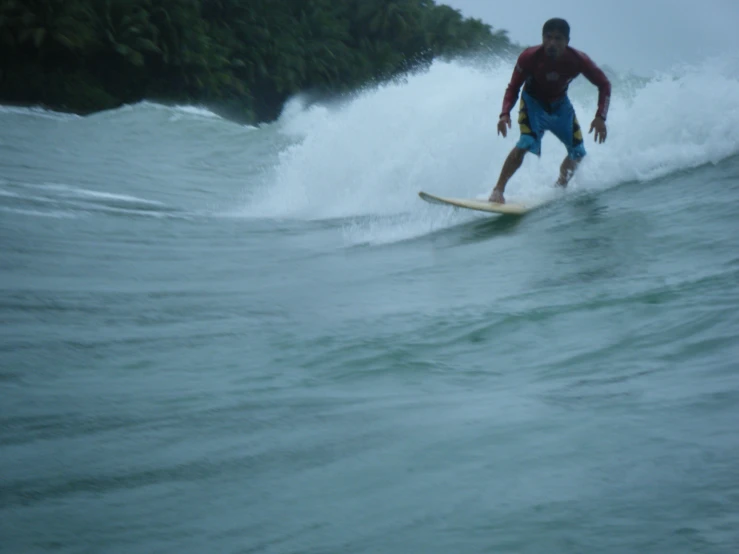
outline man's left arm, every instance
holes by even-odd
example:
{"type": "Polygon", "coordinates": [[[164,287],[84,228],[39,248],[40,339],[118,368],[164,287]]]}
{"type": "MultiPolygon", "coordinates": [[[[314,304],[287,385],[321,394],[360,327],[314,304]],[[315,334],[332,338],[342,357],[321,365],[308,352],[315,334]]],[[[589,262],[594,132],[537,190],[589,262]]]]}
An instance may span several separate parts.
{"type": "Polygon", "coordinates": [[[584,53],[580,53],[582,62],[582,74],[593,84],[598,88],[598,108],[596,115],[606,120],[610,102],[611,90],[611,83],[603,71],[584,53]]]}
{"type": "Polygon", "coordinates": [[[589,132],[592,132],[595,128],[595,140],[601,143],[605,141],[606,135],[606,128],[605,121],[607,117],[610,104],[611,90],[611,83],[603,71],[584,53],[580,53],[582,62],[582,74],[593,84],[598,87],[598,108],[589,132]]]}

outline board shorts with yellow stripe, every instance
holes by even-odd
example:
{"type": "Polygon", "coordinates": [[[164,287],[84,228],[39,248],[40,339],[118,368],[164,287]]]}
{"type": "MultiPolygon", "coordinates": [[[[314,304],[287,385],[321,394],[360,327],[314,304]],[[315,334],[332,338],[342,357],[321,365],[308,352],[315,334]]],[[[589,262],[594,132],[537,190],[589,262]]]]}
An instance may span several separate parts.
{"type": "Polygon", "coordinates": [[[550,131],[564,144],[571,159],[578,160],[586,155],[581,128],[577,120],[573,106],[566,96],[562,99],[550,105],[544,105],[523,90],[519,106],[519,115],[518,119],[521,135],[516,147],[529,151],[539,156],[541,152],[541,141],[546,131],[550,131]]]}

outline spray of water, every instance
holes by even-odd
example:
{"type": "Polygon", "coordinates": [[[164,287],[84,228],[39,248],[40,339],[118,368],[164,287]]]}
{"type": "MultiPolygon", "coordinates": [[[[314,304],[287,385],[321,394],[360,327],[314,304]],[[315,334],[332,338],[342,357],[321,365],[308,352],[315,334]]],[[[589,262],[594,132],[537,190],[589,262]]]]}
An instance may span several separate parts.
{"type": "MultiPolygon", "coordinates": [[[[303,106],[298,99],[287,107],[278,123],[279,131],[294,141],[280,153],[275,170],[246,205],[246,215],[313,219],[336,218],[362,218],[347,224],[348,240],[375,242],[407,238],[456,221],[452,216],[441,219],[441,210],[424,205],[415,194],[420,190],[463,197],[486,197],[497,178],[504,159],[517,140],[517,129],[505,139],[497,135],[496,125],[503,94],[512,70],[507,62],[479,69],[464,64],[436,62],[428,72],[408,77],[407,81],[369,90],[342,106],[303,106]]],[[[569,188],[576,190],[608,188],[626,181],[653,179],[675,171],[718,161],[739,151],[739,82],[736,76],[736,61],[717,60],[698,67],[682,68],[644,82],[623,76],[615,80],[609,120],[609,140],[603,145],[594,144],[591,134],[585,135],[588,155],[569,188]]],[[[553,184],[566,149],[550,134],[544,137],[542,157],[527,156],[522,167],[509,184],[506,197],[512,201],[540,202],[556,194],[553,184]]],[[[596,108],[597,89],[582,77],[573,83],[570,95],[583,128],[587,132],[596,108]]]]}

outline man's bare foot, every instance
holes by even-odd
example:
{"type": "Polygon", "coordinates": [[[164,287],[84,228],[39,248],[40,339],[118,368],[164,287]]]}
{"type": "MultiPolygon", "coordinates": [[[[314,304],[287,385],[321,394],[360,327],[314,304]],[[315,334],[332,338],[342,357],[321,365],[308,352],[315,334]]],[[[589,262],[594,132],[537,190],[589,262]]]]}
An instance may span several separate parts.
{"type": "Polygon", "coordinates": [[[489,198],[489,202],[503,204],[505,203],[505,200],[503,194],[500,190],[496,189],[493,189],[493,191],[489,198]]]}

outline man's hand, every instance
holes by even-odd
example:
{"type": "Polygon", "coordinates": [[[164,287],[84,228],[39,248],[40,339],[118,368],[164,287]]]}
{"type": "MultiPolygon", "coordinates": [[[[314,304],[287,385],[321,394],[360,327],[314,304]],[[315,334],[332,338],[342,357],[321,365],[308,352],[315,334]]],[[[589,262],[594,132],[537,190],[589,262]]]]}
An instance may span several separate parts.
{"type": "Polygon", "coordinates": [[[511,121],[510,116],[506,114],[507,115],[501,115],[499,121],[497,125],[498,134],[502,134],[505,138],[507,135],[506,125],[509,129],[511,126],[511,121]]]}
{"type": "Polygon", "coordinates": [[[590,129],[589,134],[595,129],[594,140],[599,143],[602,143],[606,140],[607,132],[605,121],[601,117],[597,116],[592,121],[590,129]]]}

